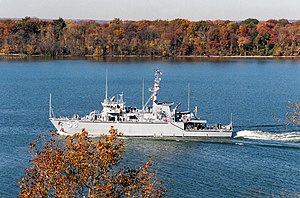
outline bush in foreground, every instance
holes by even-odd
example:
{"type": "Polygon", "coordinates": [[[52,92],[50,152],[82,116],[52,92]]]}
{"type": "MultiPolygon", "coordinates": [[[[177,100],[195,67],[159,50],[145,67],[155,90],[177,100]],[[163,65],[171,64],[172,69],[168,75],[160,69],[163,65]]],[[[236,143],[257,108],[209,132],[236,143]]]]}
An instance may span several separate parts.
{"type": "Polygon", "coordinates": [[[88,137],[88,133],[83,129],[82,133],[66,137],[64,146],[58,146],[55,140],[57,135],[53,132],[49,141],[44,141],[42,149],[38,149],[39,140],[45,138],[41,136],[31,143],[29,152],[33,155],[31,160],[32,166],[26,169],[25,176],[22,176],[19,182],[21,190],[19,194],[20,197],[163,197],[165,190],[160,181],[156,179],[154,173],[150,170],[151,160],[148,161],[139,168],[119,167],[120,162],[125,151],[125,147],[124,142],[117,139],[119,135],[115,129],[111,128],[109,136],[102,135],[98,141],[88,137]]]}
{"type": "Polygon", "coordinates": [[[274,115],[273,114],[273,118],[280,123],[282,123],[286,125],[287,126],[300,126],[300,107],[299,102],[296,102],[294,103],[290,101],[288,101],[287,109],[284,116],[281,118],[278,117],[274,115]]]}

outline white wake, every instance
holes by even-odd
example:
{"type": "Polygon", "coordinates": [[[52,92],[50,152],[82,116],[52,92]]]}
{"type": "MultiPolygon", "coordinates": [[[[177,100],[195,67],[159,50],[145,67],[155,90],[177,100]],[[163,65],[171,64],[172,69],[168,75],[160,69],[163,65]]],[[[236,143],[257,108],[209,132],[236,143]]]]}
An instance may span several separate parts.
{"type": "Polygon", "coordinates": [[[242,131],[238,131],[234,137],[235,138],[255,139],[258,140],[265,140],[284,141],[300,141],[300,132],[283,132],[279,133],[271,132],[267,132],[256,130],[258,131],[244,130],[242,131]]]}

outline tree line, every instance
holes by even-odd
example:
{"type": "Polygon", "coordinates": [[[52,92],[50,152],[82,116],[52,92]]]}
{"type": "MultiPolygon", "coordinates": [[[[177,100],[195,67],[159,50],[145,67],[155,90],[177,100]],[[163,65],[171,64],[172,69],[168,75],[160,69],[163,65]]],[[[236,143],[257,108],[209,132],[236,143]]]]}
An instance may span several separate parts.
{"type": "Polygon", "coordinates": [[[94,56],[161,56],[165,57],[186,56],[296,56],[300,56],[300,20],[291,22],[285,19],[276,20],[260,21],[250,18],[240,22],[226,20],[206,21],[191,21],[183,19],[148,21],[150,20],[132,21],[123,21],[117,18],[107,23],[100,23],[96,21],[81,21],[65,20],[61,18],[54,20],[43,20],[35,18],[26,17],[20,20],[6,19],[0,19],[0,53],[5,54],[20,54],[33,55],[56,56],[64,55],[79,56],[93,55],[94,56]]]}

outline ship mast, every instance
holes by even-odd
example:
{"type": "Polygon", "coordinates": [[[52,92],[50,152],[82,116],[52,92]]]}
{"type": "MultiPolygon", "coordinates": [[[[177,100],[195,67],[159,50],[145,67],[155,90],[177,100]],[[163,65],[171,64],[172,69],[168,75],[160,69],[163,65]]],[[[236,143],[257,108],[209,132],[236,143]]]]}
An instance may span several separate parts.
{"type": "Polygon", "coordinates": [[[190,112],[190,84],[188,82],[188,112],[190,112]]]}
{"type": "Polygon", "coordinates": [[[49,118],[54,118],[54,114],[52,106],[52,96],[50,92],[49,105],[49,118]]]}
{"type": "Polygon", "coordinates": [[[106,69],[106,94],[105,99],[108,99],[108,69],[106,69]]]}
{"type": "Polygon", "coordinates": [[[142,110],[144,110],[144,78],[142,81],[142,110]]]}
{"type": "Polygon", "coordinates": [[[159,90],[160,90],[160,84],[162,72],[160,72],[157,68],[155,71],[154,87],[152,89],[153,94],[152,94],[151,98],[152,96],[153,106],[155,102],[156,103],[159,90]]]}
{"type": "Polygon", "coordinates": [[[158,93],[160,89],[160,84],[162,72],[161,72],[157,69],[155,69],[155,72],[154,77],[155,75],[154,83],[154,87],[150,88],[149,91],[153,93],[152,94],[147,101],[143,108],[145,108],[148,104],[151,99],[153,102],[153,107],[156,104],[158,93]]]}

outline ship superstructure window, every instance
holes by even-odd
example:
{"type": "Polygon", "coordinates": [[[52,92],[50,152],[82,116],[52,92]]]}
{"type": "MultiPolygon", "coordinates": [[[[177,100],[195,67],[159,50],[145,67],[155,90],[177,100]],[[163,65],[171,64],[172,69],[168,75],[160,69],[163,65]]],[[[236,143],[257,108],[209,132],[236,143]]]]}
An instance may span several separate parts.
{"type": "Polygon", "coordinates": [[[132,120],[136,120],[137,119],[136,115],[132,115],[128,117],[130,118],[128,119],[132,120]]]}

